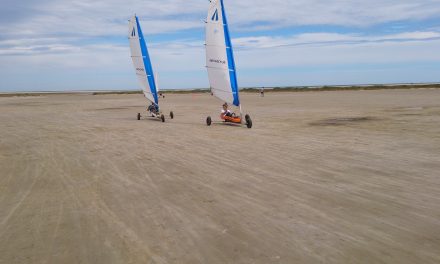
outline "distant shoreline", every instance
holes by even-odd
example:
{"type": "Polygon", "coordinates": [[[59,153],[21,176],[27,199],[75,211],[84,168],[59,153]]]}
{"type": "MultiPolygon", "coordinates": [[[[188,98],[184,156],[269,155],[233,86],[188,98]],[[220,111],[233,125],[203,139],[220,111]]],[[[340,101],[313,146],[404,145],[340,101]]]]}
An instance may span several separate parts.
{"type": "MultiPolygon", "coordinates": [[[[284,92],[309,92],[332,91],[342,91],[381,90],[426,89],[440,89],[440,83],[435,84],[405,84],[383,85],[363,85],[341,86],[310,86],[288,87],[270,87],[244,88],[240,89],[240,92],[247,93],[259,93],[264,88],[265,93],[284,92]]],[[[31,96],[54,95],[79,94],[102,95],[117,95],[138,94],[142,94],[142,91],[136,90],[129,90],[125,91],[74,91],[58,92],[60,91],[52,92],[10,92],[0,93],[0,97],[22,97],[31,96]]],[[[190,89],[186,90],[164,90],[159,92],[165,94],[183,94],[206,93],[210,93],[210,89],[190,89]]]]}

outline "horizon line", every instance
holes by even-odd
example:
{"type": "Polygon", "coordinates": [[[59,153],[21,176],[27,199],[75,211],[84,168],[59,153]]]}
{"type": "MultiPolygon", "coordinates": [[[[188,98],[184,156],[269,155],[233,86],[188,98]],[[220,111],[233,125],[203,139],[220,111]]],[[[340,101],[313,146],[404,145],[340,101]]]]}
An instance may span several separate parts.
{"type": "MultiPolygon", "coordinates": [[[[352,87],[356,88],[380,86],[386,87],[401,86],[417,86],[436,85],[440,85],[440,82],[416,82],[414,83],[383,83],[361,84],[355,84],[333,85],[328,84],[324,85],[298,85],[276,86],[258,86],[240,87],[239,90],[260,89],[283,89],[294,88],[298,89],[303,88],[308,88],[312,89],[329,87],[342,88],[347,87],[352,87]]],[[[89,90],[85,89],[83,90],[77,89],[79,90],[51,90],[29,91],[24,90],[8,91],[0,91],[0,94],[6,95],[11,94],[54,94],[61,93],[59,94],[74,93],[100,93],[123,92],[141,92],[141,89],[97,89],[89,90]]],[[[182,91],[186,92],[195,91],[209,91],[210,88],[203,87],[205,88],[189,88],[163,89],[158,92],[178,92],[182,91]]]]}

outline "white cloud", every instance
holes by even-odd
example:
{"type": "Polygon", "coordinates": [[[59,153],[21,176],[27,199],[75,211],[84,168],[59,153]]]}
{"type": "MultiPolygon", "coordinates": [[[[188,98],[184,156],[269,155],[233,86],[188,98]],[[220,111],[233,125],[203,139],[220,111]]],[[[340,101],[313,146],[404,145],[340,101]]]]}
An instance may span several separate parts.
{"type": "MultiPolygon", "coordinates": [[[[5,80],[9,78],[9,83],[15,83],[11,76],[20,76],[25,68],[28,75],[41,80],[40,86],[71,85],[64,81],[52,82],[54,77],[67,79],[78,73],[96,88],[107,88],[106,78],[121,77],[109,85],[129,84],[127,88],[136,88],[126,39],[128,19],[135,11],[140,18],[144,33],[148,35],[167,33],[166,41],[155,42],[155,36],[151,36],[150,51],[155,69],[168,79],[161,77],[161,85],[167,88],[178,87],[207,86],[206,78],[202,28],[208,4],[208,0],[150,0],[146,1],[88,0],[25,0],[5,2],[0,10],[0,65],[7,65],[0,76],[0,82],[7,84],[5,80]],[[201,36],[190,36],[186,39],[181,39],[182,33],[189,29],[197,29],[201,36]],[[97,72],[107,75],[101,79],[104,87],[97,87],[101,84],[93,79],[97,72]],[[181,78],[186,78],[192,83],[181,83],[181,78]]],[[[435,27],[406,30],[404,25],[409,21],[419,21],[436,18],[440,12],[440,2],[436,0],[371,0],[367,1],[353,0],[330,1],[318,0],[270,0],[225,0],[231,30],[239,35],[255,35],[251,37],[240,37],[233,40],[239,71],[244,73],[243,85],[256,85],[271,76],[248,77],[247,73],[253,70],[302,67],[360,64],[384,64],[440,61],[440,29],[435,27]],[[300,26],[314,26],[341,26],[357,33],[333,33],[325,32],[326,27],[320,32],[293,34],[293,28],[300,26]],[[390,33],[385,35],[366,33],[366,28],[389,22],[401,22],[403,26],[394,25],[390,33]],[[267,35],[257,30],[271,30],[283,27],[283,35],[267,35]]],[[[72,83],[80,82],[72,77],[72,83]]]]}
{"type": "Polygon", "coordinates": [[[272,26],[285,27],[300,25],[333,25],[362,27],[389,22],[407,20],[421,20],[436,16],[440,11],[440,5],[438,1],[434,0],[423,0],[419,1],[405,0],[371,0],[367,1],[357,0],[331,1],[319,0],[298,0],[294,1],[276,0],[269,1],[263,0],[255,0],[251,1],[227,1],[227,5],[231,7],[228,11],[232,16],[232,20],[237,23],[247,23],[252,26],[256,21],[267,22],[272,26]]]}
{"type": "Polygon", "coordinates": [[[271,68],[294,67],[302,67],[332,65],[369,64],[397,64],[401,63],[410,64],[414,62],[436,62],[440,61],[440,56],[439,49],[440,39],[428,42],[424,41],[404,42],[378,42],[349,44],[339,43],[320,46],[286,46],[277,48],[265,49],[253,49],[236,52],[238,65],[245,68],[271,68]]]}
{"type": "MultiPolygon", "coordinates": [[[[48,0],[8,1],[0,11],[0,16],[5,18],[0,24],[0,49],[11,49],[3,54],[15,54],[26,45],[47,45],[47,51],[56,50],[51,46],[78,46],[87,45],[92,39],[114,37],[124,40],[127,30],[127,20],[135,11],[140,16],[143,29],[145,34],[169,33],[204,27],[201,21],[205,16],[208,4],[206,0],[187,1],[183,0],[154,0],[144,1],[130,0],[126,1],[112,0],[99,0],[95,1],[83,0],[62,1],[48,0]],[[13,11],[29,13],[16,16],[13,11]],[[13,45],[14,40],[19,45],[13,45]]],[[[225,0],[229,18],[234,32],[245,31],[253,31],[259,29],[273,29],[279,27],[290,28],[303,25],[335,25],[353,27],[362,27],[394,21],[409,20],[421,20],[435,17],[440,11],[440,3],[435,0],[424,0],[415,2],[411,0],[372,0],[368,1],[350,0],[328,2],[323,0],[298,0],[294,1],[278,0],[245,0],[239,1],[225,0]]],[[[296,37],[297,41],[304,41],[317,42],[315,38],[330,41],[342,41],[347,35],[321,33],[321,35],[315,33],[310,35],[304,34],[296,37]]],[[[268,39],[274,43],[266,45],[282,45],[287,40],[282,37],[268,39]]],[[[248,41],[265,42],[264,35],[248,41]]],[[[420,33],[411,32],[425,39],[420,33]]],[[[402,38],[414,38],[414,36],[402,36],[402,38]]],[[[422,32],[426,34],[437,34],[434,32],[422,32]]],[[[354,40],[356,36],[352,35],[349,39],[354,40]]],[[[200,40],[204,39],[201,33],[200,40]]]]}
{"type": "Polygon", "coordinates": [[[234,43],[236,47],[245,49],[254,48],[273,48],[287,46],[316,46],[318,45],[323,46],[355,44],[382,42],[397,42],[420,41],[424,40],[427,41],[435,39],[440,39],[440,32],[422,32],[418,31],[416,32],[405,32],[397,34],[381,35],[375,35],[371,36],[367,35],[355,34],[325,33],[326,32],[316,33],[305,33],[292,36],[280,36],[276,37],[268,36],[244,37],[235,39],[234,43]]]}
{"type": "MultiPolygon", "coordinates": [[[[396,35],[366,37],[366,36],[323,33],[313,34],[309,33],[291,37],[258,37],[233,39],[234,46],[243,48],[235,49],[236,61],[239,73],[262,69],[298,69],[314,67],[340,67],[346,65],[374,65],[397,64],[401,63],[409,65],[419,62],[440,62],[440,39],[438,34],[427,32],[410,32],[396,35]]],[[[35,69],[39,71],[45,71],[51,69],[63,69],[66,73],[79,72],[87,72],[85,76],[96,71],[119,72],[124,74],[125,81],[134,89],[136,85],[129,54],[128,46],[124,45],[102,44],[94,44],[77,48],[73,46],[51,46],[52,49],[63,51],[47,53],[39,50],[39,46],[23,48],[27,53],[34,56],[4,57],[0,57],[0,63],[14,65],[19,68],[35,69]]],[[[155,69],[162,77],[167,76],[171,78],[161,78],[161,83],[164,88],[185,87],[190,87],[193,83],[180,83],[176,76],[191,73],[197,76],[193,81],[201,86],[206,81],[205,62],[205,50],[202,42],[189,42],[184,40],[169,44],[158,44],[150,46],[150,55],[155,69]]],[[[253,81],[245,79],[242,85],[258,84],[261,80],[269,76],[254,76],[253,81]]]]}
{"type": "MultiPolygon", "coordinates": [[[[0,13],[9,19],[0,24],[0,29],[3,34],[22,35],[48,35],[101,36],[120,35],[125,33],[126,21],[133,13],[137,13],[146,24],[145,31],[149,33],[165,33],[204,26],[200,21],[205,18],[208,1],[204,0],[189,1],[183,0],[159,0],[139,1],[99,0],[95,1],[83,0],[61,1],[50,0],[42,1],[26,0],[19,3],[10,2],[11,8],[4,8],[6,13],[0,13]],[[20,12],[28,1],[27,9],[29,14],[16,18],[11,14],[10,9],[20,12]]],[[[371,0],[367,1],[353,0],[336,1],[314,0],[298,0],[294,1],[278,0],[246,0],[238,1],[226,0],[226,5],[230,22],[236,26],[237,30],[253,30],[261,28],[292,27],[302,25],[335,25],[353,27],[362,27],[395,21],[412,20],[420,20],[437,17],[440,12],[440,3],[436,0],[423,0],[419,1],[407,0],[371,0]]]]}

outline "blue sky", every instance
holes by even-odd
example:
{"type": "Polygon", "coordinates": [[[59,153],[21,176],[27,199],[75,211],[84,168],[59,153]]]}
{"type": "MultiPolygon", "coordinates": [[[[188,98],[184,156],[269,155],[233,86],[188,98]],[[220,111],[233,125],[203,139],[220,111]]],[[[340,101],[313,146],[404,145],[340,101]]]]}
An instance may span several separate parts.
{"type": "MultiPolygon", "coordinates": [[[[334,1],[322,0],[298,0],[294,1],[278,0],[224,0],[235,52],[240,87],[263,86],[313,85],[389,83],[440,82],[440,0],[371,0],[367,1],[353,0],[334,1]]],[[[150,50],[150,55],[162,89],[185,88],[209,88],[205,67],[204,34],[204,24],[209,0],[150,0],[146,1],[86,0],[1,0],[0,19],[0,91],[83,90],[138,89],[138,84],[131,62],[127,38],[128,20],[133,13],[138,13],[150,50]]]]}

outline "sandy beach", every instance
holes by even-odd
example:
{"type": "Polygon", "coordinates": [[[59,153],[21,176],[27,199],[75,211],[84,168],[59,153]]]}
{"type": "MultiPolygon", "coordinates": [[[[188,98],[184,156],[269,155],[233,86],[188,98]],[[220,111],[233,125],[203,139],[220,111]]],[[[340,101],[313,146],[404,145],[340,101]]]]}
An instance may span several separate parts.
{"type": "Polygon", "coordinates": [[[135,115],[146,108],[142,95],[47,95],[31,97],[0,97],[0,263],[340,263],[440,263],[440,89],[417,89],[410,90],[351,91],[288,93],[267,93],[263,99],[257,94],[242,94],[243,110],[252,116],[254,127],[250,129],[219,124],[207,127],[204,121],[209,114],[217,120],[222,103],[208,94],[166,95],[162,107],[164,112],[174,111],[176,119],[164,123],[149,119],[138,121],[135,115]]]}

